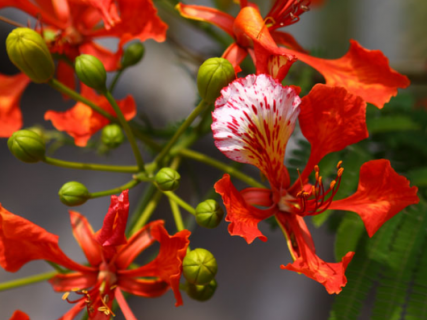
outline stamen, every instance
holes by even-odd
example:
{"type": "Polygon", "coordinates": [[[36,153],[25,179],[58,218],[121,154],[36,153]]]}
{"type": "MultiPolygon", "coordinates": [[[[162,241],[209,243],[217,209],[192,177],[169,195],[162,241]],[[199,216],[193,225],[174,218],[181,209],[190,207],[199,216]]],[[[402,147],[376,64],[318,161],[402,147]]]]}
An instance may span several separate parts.
{"type": "Polygon", "coordinates": [[[70,293],[71,292],[65,292],[62,297],[62,300],[67,300],[70,293]]]}
{"type": "Polygon", "coordinates": [[[269,27],[273,26],[276,22],[275,21],[272,17],[266,17],[263,22],[263,25],[261,29],[256,38],[257,39],[259,39],[260,36],[263,31],[264,31],[265,27],[269,28],[269,27]],[[267,24],[267,21],[271,21],[272,22],[271,24],[267,24]]]}

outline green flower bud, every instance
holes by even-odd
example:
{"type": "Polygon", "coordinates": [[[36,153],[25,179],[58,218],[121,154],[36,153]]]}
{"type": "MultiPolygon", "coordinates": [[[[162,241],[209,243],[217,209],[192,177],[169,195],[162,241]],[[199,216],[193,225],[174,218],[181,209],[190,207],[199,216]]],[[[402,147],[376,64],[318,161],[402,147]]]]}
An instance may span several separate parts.
{"type": "Polygon", "coordinates": [[[181,176],[178,172],[171,168],[166,167],[159,170],[155,177],[155,180],[160,190],[165,191],[172,191],[176,190],[179,186],[181,176]]]}
{"type": "Polygon", "coordinates": [[[11,152],[15,157],[24,162],[30,163],[34,163],[43,160],[45,156],[45,144],[41,136],[33,131],[27,130],[20,130],[13,133],[11,137],[8,140],[8,147],[11,152]]]}
{"type": "Polygon", "coordinates": [[[126,48],[122,58],[122,68],[126,68],[135,65],[140,62],[144,55],[145,51],[144,45],[140,42],[135,42],[131,44],[126,48]]]}
{"type": "Polygon", "coordinates": [[[103,128],[101,137],[102,141],[107,147],[112,149],[116,148],[121,145],[124,140],[124,135],[120,126],[116,124],[111,124],[109,125],[108,125],[103,128]]]}
{"type": "Polygon", "coordinates": [[[212,253],[205,249],[201,248],[197,248],[187,253],[183,261],[183,274],[187,281],[193,284],[198,285],[206,285],[213,280],[217,272],[217,263],[215,258],[212,253]]]}
{"type": "Polygon", "coordinates": [[[217,286],[217,282],[214,278],[209,284],[204,286],[202,285],[195,285],[187,282],[187,286],[186,291],[188,296],[193,299],[199,301],[206,301],[210,299],[214,294],[216,290],[217,286]]]}
{"type": "Polygon", "coordinates": [[[214,200],[210,199],[200,203],[196,208],[196,216],[195,214],[197,224],[203,227],[208,228],[214,228],[218,226],[222,220],[224,212],[220,205],[214,200]]]}
{"type": "Polygon", "coordinates": [[[59,191],[59,195],[61,202],[68,206],[76,206],[84,204],[90,197],[90,194],[86,186],[78,182],[72,181],[64,184],[59,191]]]}
{"type": "Polygon", "coordinates": [[[106,88],[106,81],[107,77],[105,68],[101,61],[95,57],[87,54],[82,54],[75,59],[75,70],[78,77],[83,83],[92,88],[99,91],[104,91],[106,88]]]}
{"type": "Polygon", "coordinates": [[[198,73],[197,79],[197,83],[199,94],[206,102],[214,102],[220,95],[221,89],[228,85],[232,81],[235,79],[235,73],[234,69],[232,65],[227,59],[221,58],[210,58],[203,63],[200,67],[198,73]]]}
{"type": "Polygon", "coordinates": [[[46,82],[54,75],[55,69],[54,63],[52,57],[46,44],[42,37],[34,30],[27,28],[16,28],[8,36],[6,40],[6,47],[8,55],[13,64],[19,68],[24,73],[35,83],[42,83],[46,82]]]}

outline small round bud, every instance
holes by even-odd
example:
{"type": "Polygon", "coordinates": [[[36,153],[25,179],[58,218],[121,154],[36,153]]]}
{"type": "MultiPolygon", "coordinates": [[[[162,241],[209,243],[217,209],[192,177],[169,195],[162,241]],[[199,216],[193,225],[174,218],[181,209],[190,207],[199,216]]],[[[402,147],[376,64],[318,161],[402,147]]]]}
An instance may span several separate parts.
{"type": "Polygon", "coordinates": [[[206,301],[210,299],[214,294],[216,290],[217,286],[217,282],[214,278],[209,284],[204,286],[202,285],[195,285],[187,282],[187,286],[186,291],[188,296],[193,299],[199,301],[206,301]]]}
{"type": "Polygon", "coordinates": [[[101,61],[95,57],[87,54],[82,54],[75,59],[75,70],[78,77],[82,82],[91,88],[96,89],[94,90],[102,91],[106,89],[106,81],[107,77],[105,68],[101,61]]]}
{"type": "Polygon", "coordinates": [[[19,68],[24,73],[35,83],[43,83],[48,81],[54,75],[55,69],[54,62],[47,46],[44,40],[40,35],[40,34],[33,30],[28,28],[15,28],[8,36],[6,40],[6,47],[8,55],[13,64],[19,68]]]}
{"type": "Polygon", "coordinates": [[[86,186],[78,182],[72,181],[64,184],[59,191],[59,196],[61,202],[68,206],[77,206],[83,204],[90,198],[90,194],[86,186]]]}
{"type": "Polygon", "coordinates": [[[205,249],[201,248],[197,248],[187,253],[183,261],[183,274],[187,281],[193,284],[198,285],[206,285],[212,280],[213,280],[217,272],[217,263],[215,258],[212,253],[205,249]]]}
{"type": "Polygon", "coordinates": [[[180,175],[177,171],[171,168],[166,167],[159,170],[155,177],[155,180],[160,190],[165,191],[172,191],[176,190],[179,186],[181,176],[180,175]]]}
{"type": "Polygon", "coordinates": [[[125,50],[122,59],[122,68],[126,68],[135,65],[140,62],[143,57],[145,52],[145,48],[143,44],[140,42],[134,42],[129,45],[125,50]]]}
{"type": "Polygon", "coordinates": [[[116,124],[111,124],[109,125],[108,125],[103,128],[101,137],[102,141],[108,148],[112,149],[116,148],[121,145],[124,140],[124,135],[120,126],[116,124]]]}
{"type": "Polygon", "coordinates": [[[196,208],[196,216],[195,214],[197,224],[203,227],[208,228],[215,228],[219,225],[223,218],[224,212],[220,205],[214,200],[210,199],[200,203],[196,208]]]}
{"type": "Polygon", "coordinates": [[[203,63],[200,67],[198,73],[197,79],[197,83],[199,94],[206,102],[214,102],[220,95],[221,89],[228,85],[232,81],[235,79],[235,73],[234,69],[232,65],[227,59],[221,58],[210,58],[203,63]]]}
{"type": "Polygon", "coordinates": [[[11,137],[8,140],[8,147],[11,152],[15,157],[24,162],[30,163],[34,163],[43,160],[45,156],[45,143],[40,135],[30,130],[20,130],[13,133],[11,137]]]}

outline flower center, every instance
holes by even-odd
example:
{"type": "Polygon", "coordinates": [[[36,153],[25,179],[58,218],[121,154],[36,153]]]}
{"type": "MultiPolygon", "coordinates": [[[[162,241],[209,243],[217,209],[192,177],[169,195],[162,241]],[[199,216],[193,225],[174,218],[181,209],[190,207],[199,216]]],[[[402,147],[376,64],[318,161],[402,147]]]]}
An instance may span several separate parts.
{"type": "Polygon", "coordinates": [[[271,31],[282,27],[296,23],[300,20],[299,16],[303,13],[309,10],[310,0],[280,0],[275,2],[275,4],[268,14],[266,19],[270,19],[274,23],[267,25],[271,31]]]}

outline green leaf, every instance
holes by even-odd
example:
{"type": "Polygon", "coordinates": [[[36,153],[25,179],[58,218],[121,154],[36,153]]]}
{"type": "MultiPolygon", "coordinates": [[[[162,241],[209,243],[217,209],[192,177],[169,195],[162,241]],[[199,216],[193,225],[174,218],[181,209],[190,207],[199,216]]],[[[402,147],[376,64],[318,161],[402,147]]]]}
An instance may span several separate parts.
{"type": "Polygon", "coordinates": [[[338,229],[337,235],[335,243],[335,260],[340,261],[344,255],[351,251],[356,251],[356,248],[361,237],[364,233],[365,228],[363,223],[359,216],[356,213],[348,212],[342,220],[338,229]]]}
{"type": "Polygon", "coordinates": [[[421,126],[409,117],[410,116],[399,115],[392,115],[388,116],[382,116],[378,118],[373,118],[367,119],[367,124],[369,133],[372,134],[387,132],[403,131],[414,130],[420,130],[421,126]]]}
{"type": "Polygon", "coordinates": [[[312,216],[311,219],[314,226],[318,228],[319,227],[323,225],[326,222],[333,212],[334,211],[328,210],[326,210],[326,211],[320,214],[312,216]]]}

